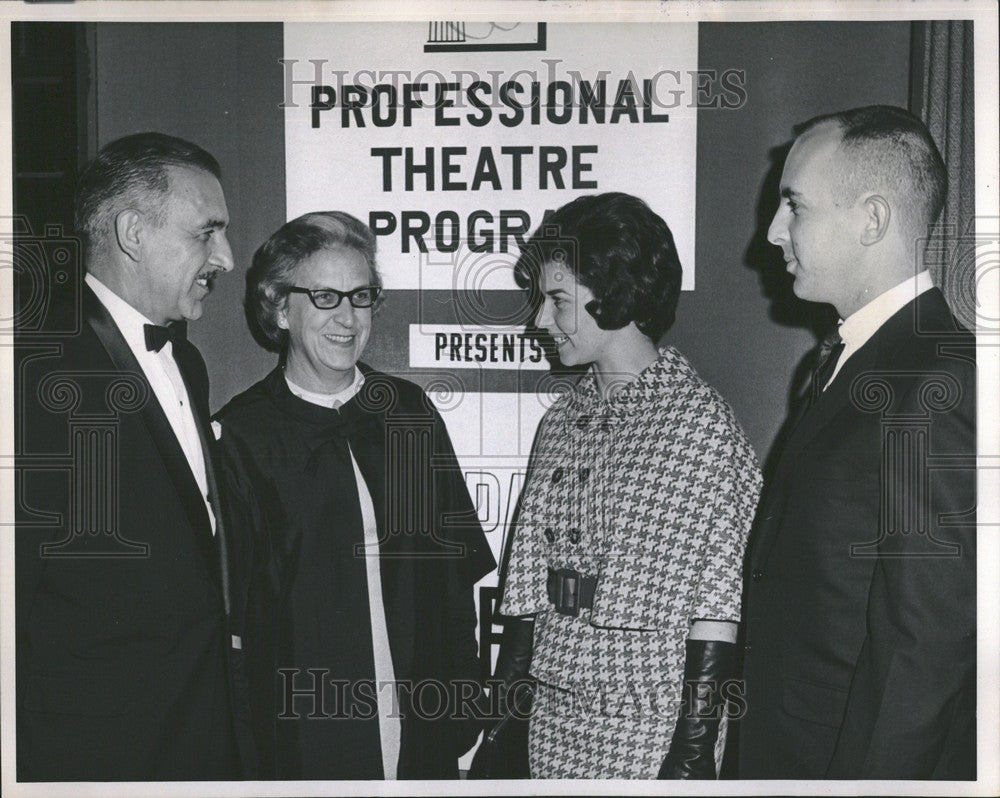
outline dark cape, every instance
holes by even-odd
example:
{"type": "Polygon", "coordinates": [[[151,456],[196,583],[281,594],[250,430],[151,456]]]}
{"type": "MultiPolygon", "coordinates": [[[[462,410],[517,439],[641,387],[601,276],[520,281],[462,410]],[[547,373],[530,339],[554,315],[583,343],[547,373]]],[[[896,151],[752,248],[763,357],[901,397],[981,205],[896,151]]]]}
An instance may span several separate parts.
{"type": "Polygon", "coordinates": [[[314,405],[291,394],[280,368],[232,400],[217,416],[222,425],[221,449],[233,553],[234,615],[240,622],[252,693],[254,721],[265,779],[383,779],[361,509],[350,455],[355,457],[372,499],[377,520],[382,594],[395,678],[400,685],[401,742],[397,778],[457,778],[457,758],[472,746],[480,728],[470,703],[482,701],[475,635],[474,583],[496,567],[442,419],[419,386],[360,365],[366,381],[357,395],[337,410],[314,405]]]}

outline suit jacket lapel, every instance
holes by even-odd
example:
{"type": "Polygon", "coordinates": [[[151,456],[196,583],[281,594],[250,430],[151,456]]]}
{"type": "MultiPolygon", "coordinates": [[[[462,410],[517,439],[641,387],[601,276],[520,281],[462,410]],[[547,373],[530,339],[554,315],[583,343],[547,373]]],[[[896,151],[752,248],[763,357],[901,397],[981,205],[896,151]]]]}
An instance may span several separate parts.
{"type": "Polygon", "coordinates": [[[852,387],[857,378],[867,372],[891,371],[897,360],[897,351],[916,336],[922,334],[947,334],[956,332],[954,321],[939,289],[933,288],[910,301],[885,322],[872,336],[847,362],[835,380],[812,407],[808,409],[790,437],[789,443],[801,447],[822,430],[840,410],[853,404],[852,387]]]}
{"type": "Polygon", "coordinates": [[[800,448],[813,438],[827,426],[839,412],[852,405],[852,385],[858,376],[875,368],[877,364],[881,340],[879,334],[880,330],[860,349],[851,356],[829,386],[805,412],[789,438],[787,450],[791,451],[800,448]]]}
{"type": "MultiPolygon", "coordinates": [[[[162,458],[183,506],[201,544],[208,547],[209,556],[214,560],[211,530],[206,508],[196,481],[181,447],[166,416],[153,391],[149,388],[149,399],[139,412],[162,458]]],[[[142,375],[144,381],[148,382],[142,369],[108,311],[89,288],[84,286],[84,317],[97,336],[117,370],[142,375]]]]}
{"type": "MultiPolygon", "coordinates": [[[[865,344],[849,358],[833,381],[812,406],[804,411],[788,437],[773,476],[774,489],[770,490],[756,547],[760,553],[756,562],[765,563],[777,538],[787,496],[786,486],[794,480],[794,470],[798,452],[826,428],[837,422],[837,414],[848,413],[845,424],[856,423],[857,417],[849,412],[854,405],[852,397],[852,385],[861,374],[891,367],[894,351],[914,329],[916,306],[916,300],[910,302],[883,324],[865,344]]],[[[932,292],[926,292],[920,299],[932,292]]]]}

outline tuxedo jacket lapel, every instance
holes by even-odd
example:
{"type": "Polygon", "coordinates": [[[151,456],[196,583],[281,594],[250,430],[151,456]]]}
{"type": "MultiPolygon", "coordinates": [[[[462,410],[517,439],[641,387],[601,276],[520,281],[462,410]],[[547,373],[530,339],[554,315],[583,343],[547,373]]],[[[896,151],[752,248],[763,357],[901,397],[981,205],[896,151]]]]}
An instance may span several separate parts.
{"type": "MultiPolygon", "coordinates": [[[[151,388],[140,365],[107,310],[89,288],[84,288],[84,318],[96,335],[117,370],[142,375],[149,391],[149,398],[140,411],[144,423],[162,458],[193,529],[211,559],[215,559],[210,523],[200,490],[181,447],[164,412],[151,388]]],[[[212,574],[218,570],[212,567],[212,574]]]]}
{"type": "Polygon", "coordinates": [[[219,551],[219,571],[226,615],[231,615],[231,604],[227,534],[220,499],[215,461],[216,449],[210,418],[208,403],[208,381],[203,359],[195,346],[185,339],[174,343],[173,352],[192,403],[194,420],[202,447],[210,503],[215,517],[215,538],[219,551]]]}

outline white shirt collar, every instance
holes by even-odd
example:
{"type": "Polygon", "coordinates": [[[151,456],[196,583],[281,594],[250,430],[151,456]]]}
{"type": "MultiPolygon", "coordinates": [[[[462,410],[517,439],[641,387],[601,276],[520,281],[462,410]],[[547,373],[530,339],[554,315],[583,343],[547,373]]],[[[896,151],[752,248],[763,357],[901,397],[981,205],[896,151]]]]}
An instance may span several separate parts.
{"type": "Polygon", "coordinates": [[[332,394],[309,391],[294,383],[286,374],[285,381],[292,393],[305,401],[318,405],[331,408],[338,407],[346,403],[356,395],[364,383],[364,376],[360,369],[355,366],[355,378],[347,388],[332,394]]]}
{"type": "MultiPolygon", "coordinates": [[[[108,311],[116,325],[126,340],[133,352],[146,352],[144,325],[153,323],[139,311],[132,306],[104,284],[92,274],[88,272],[85,276],[85,281],[108,311]]],[[[163,350],[171,346],[169,341],[163,350]]]]}
{"type": "Polygon", "coordinates": [[[863,346],[881,326],[906,305],[920,295],[934,287],[929,270],[924,270],[885,292],[852,314],[840,324],[839,332],[845,344],[845,349],[855,351],[863,346]]]}

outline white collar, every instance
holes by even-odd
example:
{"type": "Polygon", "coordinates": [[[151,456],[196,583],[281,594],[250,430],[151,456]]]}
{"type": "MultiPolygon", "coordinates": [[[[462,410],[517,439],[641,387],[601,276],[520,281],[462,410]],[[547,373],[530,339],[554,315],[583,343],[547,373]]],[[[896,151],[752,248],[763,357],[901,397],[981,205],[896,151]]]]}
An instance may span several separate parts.
{"type": "Polygon", "coordinates": [[[335,393],[318,393],[307,390],[296,384],[285,373],[285,380],[291,392],[298,397],[310,403],[330,408],[339,407],[347,402],[356,395],[364,383],[364,376],[360,369],[355,366],[355,378],[347,388],[335,393]]]}
{"type": "Polygon", "coordinates": [[[123,299],[92,274],[88,272],[85,276],[85,281],[107,310],[133,352],[146,352],[144,324],[154,324],[143,314],[123,299]]]}
{"type": "Polygon", "coordinates": [[[880,327],[901,309],[918,296],[934,287],[929,270],[924,270],[886,291],[842,321],[838,329],[847,349],[856,350],[865,344],[880,327]]]}

